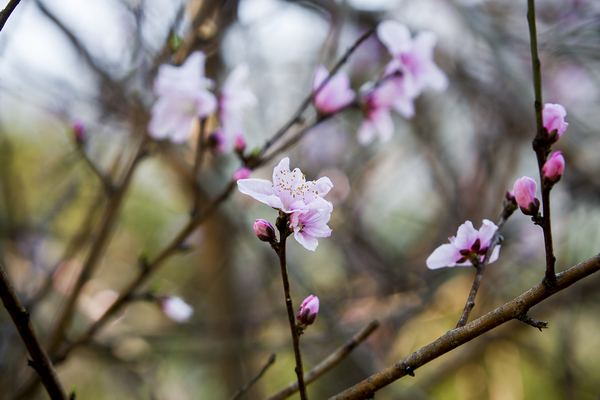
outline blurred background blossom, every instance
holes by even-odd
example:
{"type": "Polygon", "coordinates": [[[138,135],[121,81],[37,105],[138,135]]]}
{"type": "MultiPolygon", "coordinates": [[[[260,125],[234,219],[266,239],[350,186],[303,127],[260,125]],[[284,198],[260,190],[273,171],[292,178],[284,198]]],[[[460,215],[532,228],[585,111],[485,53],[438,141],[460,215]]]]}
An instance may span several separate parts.
{"type": "MultiPolygon", "coordinates": [[[[31,312],[42,337],[53,327],[56,310],[65,302],[102,215],[92,211],[104,204],[103,189],[77,150],[70,121],[77,118],[85,125],[85,152],[110,177],[119,177],[147,126],[155,96],[152,83],[162,62],[180,66],[192,51],[206,53],[206,75],[221,89],[229,73],[243,62],[249,67],[248,89],[256,96],[256,107],[242,114],[248,151],[261,146],[291,117],[309,91],[316,66],[331,67],[361,33],[388,18],[406,24],[413,37],[426,30],[437,35],[433,58],[449,80],[444,92],[427,89],[415,101],[415,116],[410,120],[392,112],[394,133],[389,142],[360,146],[355,136],[364,116],[353,107],[313,128],[300,143],[286,153],[311,181],[327,175],[335,185],[326,199],[334,203],[331,237],[321,239],[314,254],[290,240],[288,258],[295,307],[310,293],[320,297],[319,317],[302,338],[305,364],[309,369],[376,317],[383,325],[343,363],[308,388],[311,398],[328,398],[435,339],[456,325],[475,272],[468,268],[426,269],[425,259],[466,221],[497,220],[505,193],[521,175],[539,179],[531,144],[535,131],[526,3],[497,0],[309,0],[300,2],[277,0],[176,0],[33,0],[20,3],[0,35],[0,259],[31,312]]],[[[254,375],[273,351],[278,361],[247,394],[248,399],[264,399],[295,379],[277,259],[268,245],[257,240],[252,228],[256,218],[275,223],[275,211],[237,192],[187,241],[188,251],[170,258],[142,291],[177,294],[195,310],[186,324],[173,323],[153,301],[135,301],[88,344],[74,351],[57,369],[62,382],[82,399],[226,399],[254,375]]],[[[514,321],[421,368],[414,379],[402,379],[376,394],[378,399],[597,399],[600,394],[599,328],[600,297],[598,277],[592,277],[532,310],[531,317],[550,321],[550,328],[541,333],[514,321]]],[[[562,152],[568,166],[552,193],[553,225],[559,272],[600,251],[600,112],[600,2],[539,0],[537,5],[544,102],[564,104],[569,128],[552,150],[562,152]]],[[[113,237],[93,277],[84,289],[69,337],[74,337],[105,310],[137,271],[139,254],[157,255],[186,223],[195,194],[190,180],[198,129],[181,145],[158,141],[136,172],[113,237]]],[[[517,212],[504,227],[501,257],[486,270],[473,318],[508,301],[542,280],[544,265],[542,230],[517,212]]],[[[10,398],[27,379],[25,352],[4,308],[0,312],[0,393],[10,398]]],[[[343,68],[354,91],[381,75],[390,57],[374,35],[355,52],[343,68]]],[[[203,161],[201,202],[218,195],[241,164],[233,153],[208,154],[203,161]]],[[[252,172],[252,178],[269,179],[279,158],[252,172]]],[[[209,118],[206,132],[213,132],[220,125],[209,118]]],[[[42,391],[21,398],[45,398],[42,391]]],[[[304,118],[316,117],[313,109],[304,118]]]]}

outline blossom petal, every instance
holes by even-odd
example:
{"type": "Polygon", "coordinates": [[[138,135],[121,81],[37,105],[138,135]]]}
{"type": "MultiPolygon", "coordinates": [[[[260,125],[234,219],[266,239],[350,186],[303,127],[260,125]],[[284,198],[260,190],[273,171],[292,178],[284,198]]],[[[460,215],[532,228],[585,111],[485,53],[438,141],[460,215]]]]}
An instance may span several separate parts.
{"type": "Polygon", "coordinates": [[[318,245],[318,241],[316,238],[298,230],[294,232],[294,237],[297,241],[299,243],[308,250],[315,251],[318,245]]]}
{"type": "Polygon", "coordinates": [[[498,228],[493,222],[487,219],[484,219],[481,228],[479,229],[478,236],[481,244],[481,248],[489,247],[491,240],[498,228]]]}
{"type": "Polygon", "coordinates": [[[379,39],[385,46],[393,57],[398,57],[400,54],[409,50],[411,42],[411,36],[410,32],[406,26],[394,20],[384,20],[377,25],[377,35],[379,39]]]}
{"type": "Polygon", "coordinates": [[[436,249],[426,260],[426,264],[429,269],[438,269],[444,267],[450,267],[454,266],[461,257],[460,253],[458,248],[452,244],[443,244],[436,249]]]}
{"type": "Polygon", "coordinates": [[[476,240],[478,236],[478,230],[474,229],[473,225],[471,221],[468,220],[458,228],[457,235],[453,244],[456,248],[461,249],[470,249],[476,240]]]}
{"type": "Polygon", "coordinates": [[[239,191],[254,198],[254,199],[266,204],[270,203],[269,197],[274,195],[273,185],[270,181],[263,179],[254,178],[252,179],[241,179],[237,181],[239,191]]]}

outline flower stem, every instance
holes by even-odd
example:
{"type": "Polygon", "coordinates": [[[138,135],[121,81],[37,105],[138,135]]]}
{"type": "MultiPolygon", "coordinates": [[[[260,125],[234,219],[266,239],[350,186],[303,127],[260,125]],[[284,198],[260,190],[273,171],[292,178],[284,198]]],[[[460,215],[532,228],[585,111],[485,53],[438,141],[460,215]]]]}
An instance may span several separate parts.
{"type": "Polygon", "coordinates": [[[473,264],[477,270],[477,272],[467,301],[460,319],[457,324],[456,328],[466,325],[471,312],[475,305],[474,301],[481,283],[485,269],[488,264],[495,247],[500,243],[500,232],[507,220],[517,208],[517,204],[513,201],[505,200],[504,208],[501,214],[497,229],[490,243],[490,245],[486,253],[484,260],[480,262],[476,259],[472,260],[473,264]]]}
{"type": "Polygon", "coordinates": [[[551,146],[547,133],[543,125],[542,110],[542,98],[541,65],[538,54],[537,36],[535,14],[535,0],[528,0],[528,10],[527,14],[528,20],[530,37],[535,98],[536,128],[537,127],[536,137],[533,141],[533,148],[536,154],[541,184],[542,198],[543,220],[541,224],[544,235],[546,258],[546,269],[544,282],[551,287],[556,283],[555,266],[555,257],[553,253],[553,247],[550,210],[550,195],[551,185],[545,185],[544,182],[542,169],[547,159],[551,146]]]}
{"type": "Polygon", "coordinates": [[[296,372],[301,400],[307,400],[306,386],[304,381],[304,377],[302,361],[299,344],[299,337],[297,325],[291,297],[289,279],[287,271],[286,254],[286,243],[287,237],[291,233],[288,228],[288,215],[280,211],[280,215],[277,221],[277,227],[280,233],[280,241],[278,245],[274,247],[279,257],[281,269],[283,285],[285,294],[285,300],[292,337],[296,364],[295,372],[296,372]]]}

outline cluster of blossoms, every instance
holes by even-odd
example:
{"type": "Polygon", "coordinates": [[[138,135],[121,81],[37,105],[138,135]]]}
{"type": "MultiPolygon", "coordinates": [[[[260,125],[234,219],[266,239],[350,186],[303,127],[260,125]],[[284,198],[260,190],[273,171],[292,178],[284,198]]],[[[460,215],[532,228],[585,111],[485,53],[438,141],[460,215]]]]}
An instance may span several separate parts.
{"type": "MultiPolygon", "coordinates": [[[[362,111],[365,117],[358,131],[357,137],[360,144],[365,145],[369,143],[378,135],[383,142],[392,138],[394,128],[391,113],[392,108],[407,119],[414,116],[414,100],[428,87],[441,91],[447,87],[448,81],[446,76],[433,60],[433,51],[436,39],[432,32],[423,32],[412,38],[407,27],[397,21],[387,20],[380,23],[377,28],[377,37],[387,48],[392,58],[385,68],[379,83],[366,82],[359,90],[362,111]]],[[[315,108],[322,115],[330,115],[349,105],[355,98],[355,93],[350,88],[350,81],[347,75],[342,72],[333,76],[314,97],[315,108]]],[[[313,91],[317,91],[329,75],[324,66],[320,65],[316,69],[313,79],[313,91]]]]}
{"type": "Polygon", "coordinates": [[[214,82],[205,76],[205,55],[200,51],[196,51],[189,56],[181,66],[161,65],[154,82],[154,91],[158,98],[151,110],[151,118],[148,128],[151,137],[158,140],[168,139],[175,143],[182,143],[190,138],[193,121],[208,117],[218,111],[221,123],[221,127],[213,134],[214,148],[223,151],[233,148],[234,143],[245,142],[243,138],[244,131],[242,122],[242,116],[245,109],[252,107],[256,104],[256,98],[245,84],[249,74],[249,67],[245,64],[240,64],[232,71],[224,83],[218,98],[209,89],[214,89],[214,82]]]}
{"type": "MultiPolygon", "coordinates": [[[[517,203],[523,213],[534,217],[538,216],[540,204],[539,198],[536,198],[537,185],[535,180],[526,176],[524,176],[515,182],[513,191],[509,193],[517,203]]],[[[565,122],[566,110],[561,104],[546,103],[542,111],[543,125],[546,131],[547,139],[552,143],[556,142],[565,132],[568,126],[568,122],[565,122]]],[[[546,185],[552,186],[560,180],[565,170],[565,160],[561,151],[556,151],[550,156],[542,167],[543,183],[546,185]]]]}
{"type": "MultiPolygon", "coordinates": [[[[467,266],[472,265],[471,260],[475,257],[483,262],[497,227],[495,223],[485,219],[479,231],[475,230],[471,221],[467,221],[459,227],[457,236],[450,238],[450,243],[439,246],[426,260],[427,268],[436,269],[443,267],[451,267],[456,265],[467,266]]],[[[535,217],[539,216],[540,201],[536,196],[537,186],[534,179],[524,176],[515,182],[513,191],[507,192],[507,198],[515,201],[523,213],[535,217]]],[[[542,111],[543,125],[546,131],[546,137],[550,143],[556,142],[564,133],[568,126],[564,119],[566,115],[566,110],[562,105],[547,103],[542,111]]],[[[548,158],[542,169],[544,183],[551,186],[560,180],[564,172],[565,166],[565,161],[561,151],[556,151],[548,158]]],[[[496,261],[499,255],[500,246],[496,246],[492,253],[488,263],[496,261]]]]}
{"type": "MultiPolygon", "coordinates": [[[[285,157],[273,170],[273,182],[262,179],[241,179],[237,181],[239,191],[248,195],[259,201],[283,212],[289,215],[290,227],[293,231],[295,239],[308,250],[314,251],[318,244],[317,237],[330,237],[331,229],[327,226],[333,207],[332,203],[323,198],[331,189],[333,185],[330,179],[324,176],[315,181],[307,181],[299,168],[289,171],[289,158],[285,157]]],[[[264,232],[274,229],[256,221],[255,231],[264,232]]],[[[271,233],[266,233],[267,238],[271,233]]]]}

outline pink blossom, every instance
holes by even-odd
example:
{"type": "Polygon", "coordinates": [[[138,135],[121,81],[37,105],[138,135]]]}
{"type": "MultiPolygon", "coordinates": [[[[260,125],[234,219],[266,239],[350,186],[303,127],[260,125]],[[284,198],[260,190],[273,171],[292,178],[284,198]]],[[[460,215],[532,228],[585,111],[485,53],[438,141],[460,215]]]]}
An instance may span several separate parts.
{"type": "Polygon", "coordinates": [[[566,109],[562,105],[558,104],[546,103],[542,111],[543,126],[544,126],[550,135],[556,129],[556,136],[554,141],[558,140],[562,136],[566,130],[569,124],[565,122],[566,113],[566,109]]]}
{"type": "Polygon", "coordinates": [[[296,168],[291,172],[289,168],[289,158],[286,157],[276,166],[273,172],[273,182],[263,179],[242,179],[237,182],[239,191],[273,208],[289,213],[299,210],[305,210],[308,204],[316,202],[323,208],[327,208],[323,202],[330,203],[322,198],[328,193],[333,186],[329,178],[325,177],[320,178],[316,181],[312,181],[306,182],[305,178],[300,169],[296,168]]]}
{"type": "Polygon", "coordinates": [[[246,85],[246,81],[249,75],[249,68],[247,64],[243,63],[235,68],[228,76],[221,90],[219,102],[220,110],[220,116],[223,129],[228,135],[240,134],[244,132],[244,128],[242,120],[244,110],[254,107],[258,101],[255,96],[246,85]]]}
{"type": "Polygon", "coordinates": [[[154,82],[154,90],[158,97],[151,110],[151,118],[148,128],[150,137],[159,140],[168,138],[175,143],[181,143],[189,138],[192,121],[196,118],[204,118],[216,111],[217,104],[216,97],[206,89],[212,87],[213,82],[204,76],[205,55],[201,51],[196,51],[189,56],[185,62],[179,67],[168,65],[159,66],[158,74],[154,82]]]}
{"type": "Polygon", "coordinates": [[[324,201],[322,202],[315,202],[308,204],[305,210],[298,210],[292,213],[290,219],[290,226],[293,230],[295,239],[304,247],[309,250],[315,251],[318,245],[317,237],[329,237],[332,231],[327,224],[329,222],[333,206],[330,202],[324,201]]]}
{"type": "Polygon", "coordinates": [[[190,319],[194,312],[194,309],[186,303],[180,297],[174,296],[159,299],[159,303],[163,311],[168,318],[176,322],[181,323],[187,322],[190,319]]]}
{"type": "Polygon", "coordinates": [[[329,237],[332,230],[327,226],[333,208],[333,204],[323,198],[333,187],[330,178],[322,177],[315,181],[306,182],[305,177],[298,167],[290,172],[289,165],[289,158],[285,157],[275,168],[273,174],[273,182],[262,179],[241,179],[237,181],[238,190],[271,207],[290,214],[290,227],[294,232],[295,239],[307,249],[314,251],[318,244],[316,237],[329,237]]]}
{"type": "MultiPolygon", "coordinates": [[[[467,221],[458,228],[457,236],[449,239],[450,243],[439,246],[426,260],[426,264],[429,269],[436,269],[444,267],[452,267],[457,265],[464,266],[472,266],[470,258],[477,255],[482,262],[498,227],[490,220],[484,219],[481,227],[478,232],[473,226],[472,221],[467,221]]],[[[489,262],[490,264],[497,260],[499,256],[500,246],[496,246],[491,255],[489,262]]]]}
{"type": "MultiPolygon", "coordinates": [[[[332,77],[328,82],[317,94],[314,98],[314,104],[318,111],[326,115],[334,113],[351,103],[355,97],[355,92],[350,89],[350,81],[346,73],[342,72],[332,77]]],[[[316,69],[313,79],[312,87],[313,91],[317,90],[329,75],[329,73],[323,65],[319,65],[316,69]]]]}
{"type": "Polygon", "coordinates": [[[433,61],[433,52],[436,42],[436,36],[431,32],[421,32],[413,40],[406,26],[396,21],[386,20],[380,23],[377,28],[377,34],[379,39],[387,48],[393,58],[384,71],[386,76],[399,71],[404,78],[403,89],[409,98],[416,98],[427,86],[439,91],[445,90],[448,84],[447,76],[433,61]]]}
{"type": "Polygon", "coordinates": [[[320,305],[318,297],[313,295],[310,295],[303,301],[297,313],[297,319],[299,324],[307,325],[311,325],[315,320],[317,316],[319,309],[319,305],[320,305]]]}
{"type": "Polygon", "coordinates": [[[254,224],[253,229],[258,238],[262,241],[268,242],[272,242],[276,239],[274,227],[267,221],[262,219],[256,219],[254,224]]]}
{"type": "Polygon", "coordinates": [[[525,176],[516,181],[514,185],[514,190],[515,200],[524,214],[534,216],[538,214],[540,202],[535,196],[537,188],[536,181],[529,177],[525,176]]]}
{"type": "Polygon", "coordinates": [[[545,178],[547,178],[549,182],[553,184],[559,181],[564,173],[565,165],[565,160],[563,156],[561,150],[553,153],[549,159],[545,163],[542,169],[545,178]]]}
{"type": "Polygon", "coordinates": [[[391,115],[391,108],[394,103],[397,91],[396,87],[393,82],[388,81],[373,90],[370,90],[374,83],[370,82],[365,83],[359,92],[366,93],[361,99],[363,112],[366,118],[362,122],[357,134],[358,142],[362,145],[368,145],[377,135],[384,142],[390,140],[393,134],[394,127],[391,115]]]}
{"type": "Polygon", "coordinates": [[[248,168],[244,167],[234,171],[232,179],[236,182],[241,179],[248,179],[250,176],[252,171],[248,168]]]}

